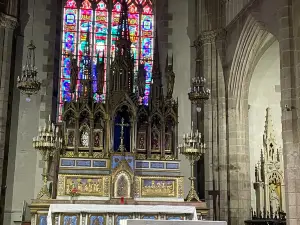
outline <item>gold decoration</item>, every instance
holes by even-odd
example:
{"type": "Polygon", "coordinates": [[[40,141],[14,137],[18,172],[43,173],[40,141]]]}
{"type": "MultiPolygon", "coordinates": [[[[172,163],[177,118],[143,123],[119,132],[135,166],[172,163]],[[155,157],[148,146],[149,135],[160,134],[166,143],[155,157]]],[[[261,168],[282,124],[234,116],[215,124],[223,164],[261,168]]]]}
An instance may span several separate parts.
{"type": "Polygon", "coordinates": [[[58,194],[59,196],[70,195],[70,193],[73,188],[76,188],[81,196],[94,196],[109,197],[110,177],[108,176],[83,175],[64,175],[60,174],[59,176],[58,183],[58,194]]]}
{"type": "Polygon", "coordinates": [[[45,198],[49,199],[51,198],[51,194],[49,190],[47,185],[49,172],[50,156],[54,156],[56,152],[60,152],[62,148],[62,140],[60,136],[59,138],[58,127],[55,127],[53,123],[51,123],[51,119],[49,115],[49,120],[47,125],[46,126],[42,128],[41,126],[39,129],[39,134],[37,137],[33,138],[33,147],[37,150],[39,151],[42,156],[44,162],[43,173],[42,175],[43,179],[43,185],[37,196],[38,199],[45,198]]]}
{"type": "Polygon", "coordinates": [[[142,185],[141,189],[142,191],[141,196],[144,197],[176,197],[177,195],[176,191],[177,187],[177,183],[176,180],[160,179],[155,180],[153,179],[142,179],[142,185]]]}
{"type": "Polygon", "coordinates": [[[179,145],[179,149],[181,154],[185,155],[188,160],[190,161],[191,169],[191,177],[190,175],[189,179],[191,182],[191,188],[188,194],[186,201],[191,201],[193,200],[200,201],[200,200],[197,193],[195,189],[195,182],[196,178],[194,175],[194,168],[195,162],[199,160],[202,155],[204,154],[206,147],[204,143],[202,143],[202,138],[201,133],[197,132],[199,131],[193,132],[193,121],[192,123],[192,128],[190,133],[186,134],[183,135],[183,137],[184,143],[179,145]]]}
{"type": "Polygon", "coordinates": [[[142,177],[135,177],[135,191],[134,195],[136,198],[147,197],[153,198],[158,197],[180,198],[183,198],[183,177],[167,177],[155,176],[149,177],[146,176],[142,177]]]}
{"type": "Polygon", "coordinates": [[[77,156],[74,151],[65,151],[63,155],[62,156],[62,157],[71,158],[85,158],[102,159],[107,158],[106,156],[105,158],[105,153],[103,152],[93,152],[92,156],[89,155],[89,152],[78,152],[77,156]]]}

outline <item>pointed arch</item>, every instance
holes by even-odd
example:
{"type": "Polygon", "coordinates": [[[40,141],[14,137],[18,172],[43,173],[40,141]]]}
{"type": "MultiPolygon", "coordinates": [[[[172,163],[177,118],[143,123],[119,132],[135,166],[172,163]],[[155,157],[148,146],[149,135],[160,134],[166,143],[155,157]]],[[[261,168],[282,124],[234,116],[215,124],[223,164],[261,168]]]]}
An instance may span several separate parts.
{"type": "Polygon", "coordinates": [[[230,71],[228,83],[228,90],[229,98],[234,98],[237,108],[241,108],[243,100],[247,99],[248,90],[253,71],[256,65],[263,53],[267,49],[265,46],[270,46],[270,43],[274,42],[275,37],[264,28],[263,24],[259,22],[250,14],[246,20],[240,36],[234,56],[230,71]]]}

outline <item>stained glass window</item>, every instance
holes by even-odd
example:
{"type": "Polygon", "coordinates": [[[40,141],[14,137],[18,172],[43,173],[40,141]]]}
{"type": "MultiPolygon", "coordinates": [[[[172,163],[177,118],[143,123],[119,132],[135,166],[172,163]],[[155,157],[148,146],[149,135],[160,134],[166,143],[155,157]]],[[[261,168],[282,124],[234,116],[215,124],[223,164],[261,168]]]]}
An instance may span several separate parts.
{"type": "MultiPolygon", "coordinates": [[[[90,56],[93,57],[93,65],[95,66],[98,54],[104,54],[105,70],[109,68],[110,60],[106,60],[114,56],[115,46],[118,24],[121,8],[121,0],[85,0],[79,5],[73,0],[67,0],[64,7],[63,22],[62,51],[59,109],[59,120],[61,120],[62,108],[65,101],[71,101],[70,86],[70,60],[68,57],[69,54],[77,55],[79,68],[79,79],[83,77],[80,63],[83,53],[83,51],[86,46],[87,35],[89,34],[90,50],[90,56]],[[107,10],[111,4],[111,11],[107,10]]],[[[144,104],[148,105],[148,98],[150,91],[150,85],[152,77],[153,55],[153,26],[154,20],[152,6],[152,0],[127,0],[128,6],[128,20],[132,45],[131,46],[135,61],[135,72],[137,76],[138,64],[143,63],[147,72],[145,92],[144,104]]],[[[103,95],[98,96],[95,92],[94,97],[96,101],[105,101],[106,86],[104,86],[103,95]]],[[[96,73],[93,69],[94,90],[96,93],[96,73]]],[[[78,80],[76,92],[80,91],[80,81],[78,80]]]]}

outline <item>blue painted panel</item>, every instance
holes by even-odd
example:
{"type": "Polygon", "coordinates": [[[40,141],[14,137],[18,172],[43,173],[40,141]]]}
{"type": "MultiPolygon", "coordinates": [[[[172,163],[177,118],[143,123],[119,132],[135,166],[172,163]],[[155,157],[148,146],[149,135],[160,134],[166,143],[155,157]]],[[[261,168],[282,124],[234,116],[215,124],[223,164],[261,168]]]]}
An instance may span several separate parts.
{"type": "Polygon", "coordinates": [[[77,225],[78,220],[78,216],[74,216],[76,215],[72,216],[63,216],[63,225],[77,225]]]}
{"type": "Polygon", "coordinates": [[[149,168],[149,162],[138,161],[137,163],[136,161],[136,168],[149,168]]]}
{"type": "Polygon", "coordinates": [[[39,215],[38,220],[38,224],[36,225],[47,225],[47,215],[39,215]]]}
{"type": "MultiPolygon", "coordinates": [[[[116,168],[123,159],[124,161],[124,156],[118,155],[117,156],[113,156],[112,159],[111,165],[112,169],[116,168]]],[[[125,158],[128,163],[128,164],[133,171],[134,169],[134,157],[132,156],[125,156],[125,158]]]]}
{"type": "Polygon", "coordinates": [[[166,169],[179,169],[179,163],[166,163],[166,169]]]}
{"type": "Polygon", "coordinates": [[[67,166],[74,167],[75,165],[75,160],[71,159],[61,159],[61,166],[67,166]]]}
{"type": "Polygon", "coordinates": [[[107,161],[99,160],[94,160],[93,163],[93,167],[102,168],[106,168],[107,166],[107,161]]]}
{"type": "Polygon", "coordinates": [[[142,219],[149,220],[155,220],[156,219],[154,215],[153,216],[147,215],[148,216],[143,216],[142,219]]]}
{"type": "Polygon", "coordinates": [[[93,214],[90,218],[89,225],[96,225],[94,224],[100,225],[104,225],[105,223],[104,217],[102,216],[93,216],[93,214]]]}
{"type": "Polygon", "coordinates": [[[125,159],[127,160],[128,164],[133,171],[135,167],[134,162],[134,157],[132,156],[126,156],[125,159]]]}
{"type": "Polygon", "coordinates": [[[164,163],[162,162],[152,162],[151,161],[150,168],[157,169],[163,169],[164,167],[164,163]]]}
{"type": "Polygon", "coordinates": [[[171,216],[166,219],[168,220],[182,220],[184,219],[180,216],[171,216]]]}
{"type": "Polygon", "coordinates": [[[130,216],[117,216],[115,225],[120,225],[120,220],[125,219],[130,219],[130,216]]]}
{"type": "Polygon", "coordinates": [[[81,167],[91,167],[91,160],[76,160],[76,166],[81,167]]]}

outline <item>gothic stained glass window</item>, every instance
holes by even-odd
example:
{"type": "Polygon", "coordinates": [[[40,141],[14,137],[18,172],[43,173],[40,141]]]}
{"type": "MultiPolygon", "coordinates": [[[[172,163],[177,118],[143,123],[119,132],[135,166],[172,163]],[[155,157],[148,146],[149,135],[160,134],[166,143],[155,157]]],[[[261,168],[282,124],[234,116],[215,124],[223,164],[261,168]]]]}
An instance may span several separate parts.
{"type": "MultiPolygon", "coordinates": [[[[67,0],[64,7],[63,20],[62,50],[61,67],[60,88],[59,111],[59,120],[61,120],[62,110],[64,102],[71,100],[70,87],[70,60],[67,56],[71,53],[77,56],[79,68],[79,79],[82,78],[82,74],[80,62],[83,54],[83,50],[87,44],[86,39],[88,34],[90,34],[89,38],[90,46],[90,55],[93,59],[93,65],[95,66],[98,54],[104,54],[105,74],[111,60],[106,60],[114,56],[117,29],[121,8],[121,0],[83,0],[80,6],[77,0],[67,0]],[[111,13],[108,9],[111,3],[111,13]]],[[[138,64],[143,63],[147,72],[145,92],[144,104],[148,105],[148,98],[150,91],[150,87],[152,76],[153,54],[153,27],[154,19],[151,0],[127,0],[129,12],[128,13],[128,20],[132,45],[131,46],[135,61],[135,72],[137,75],[138,64]]],[[[94,97],[96,101],[105,101],[106,84],[103,91],[104,95],[98,96],[95,92],[94,97]]],[[[93,86],[96,93],[96,74],[94,68],[92,73],[94,81],[93,86]]],[[[80,91],[80,81],[78,80],[76,91],[80,91]]]]}

